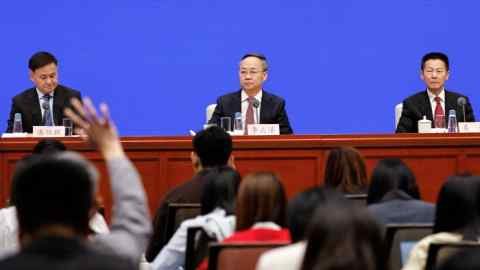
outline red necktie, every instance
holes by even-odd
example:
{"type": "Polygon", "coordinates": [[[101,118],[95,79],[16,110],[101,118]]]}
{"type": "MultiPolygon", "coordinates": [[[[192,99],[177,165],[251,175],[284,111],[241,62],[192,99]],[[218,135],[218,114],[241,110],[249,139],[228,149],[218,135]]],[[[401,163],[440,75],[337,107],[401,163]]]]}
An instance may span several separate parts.
{"type": "Polygon", "coordinates": [[[434,115],[434,120],[435,128],[444,128],[445,126],[444,115],[444,111],[441,105],[440,101],[442,100],[438,96],[434,98],[436,105],[434,115]]]}
{"type": "Polygon", "coordinates": [[[246,113],[245,129],[244,134],[247,135],[248,133],[248,125],[256,123],[254,121],[254,114],[253,105],[254,97],[248,97],[248,107],[246,113]]]}

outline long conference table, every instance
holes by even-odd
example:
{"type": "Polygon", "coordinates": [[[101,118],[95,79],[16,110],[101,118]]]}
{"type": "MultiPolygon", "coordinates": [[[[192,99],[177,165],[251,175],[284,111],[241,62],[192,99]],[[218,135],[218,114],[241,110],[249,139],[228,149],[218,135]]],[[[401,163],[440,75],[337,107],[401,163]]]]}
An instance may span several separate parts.
{"type": "MultiPolygon", "coordinates": [[[[365,158],[369,176],[379,159],[392,157],[399,158],[406,162],[416,175],[422,197],[425,200],[434,202],[442,184],[449,176],[466,172],[480,174],[480,134],[471,134],[391,134],[357,135],[295,135],[273,136],[239,136],[233,138],[235,165],[242,175],[257,171],[273,171],[281,177],[289,197],[309,187],[322,184],[328,151],[334,147],[349,146],[357,148],[365,158]]],[[[149,201],[149,206],[152,214],[158,206],[162,198],[170,189],[192,177],[193,171],[190,159],[192,149],[191,136],[159,136],[157,137],[122,137],[122,143],[128,155],[140,173],[149,201]]],[[[0,142],[0,207],[5,206],[9,197],[11,178],[17,161],[29,153],[40,138],[2,138],[0,142]]],[[[107,219],[111,217],[112,198],[109,189],[109,181],[105,165],[100,155],[91,147],[79,138],[66,137],[58,139],[64,142],[68,149],[80,152],[97,166],[101,174],[99,193],[104,202],[107,219]]]]}

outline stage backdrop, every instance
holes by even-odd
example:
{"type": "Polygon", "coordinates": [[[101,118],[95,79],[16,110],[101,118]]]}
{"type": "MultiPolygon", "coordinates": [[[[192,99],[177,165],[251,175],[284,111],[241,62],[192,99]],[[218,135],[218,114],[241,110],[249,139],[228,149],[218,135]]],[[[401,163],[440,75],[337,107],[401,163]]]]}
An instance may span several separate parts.
{"type": "Polygon", "coordinates": [[[364,1],[356,0],[330,1],[310,0],[250,0],[236,1],[214,0],[55,0],[44,1],[22,0],[18,1],[3,1],[0,11],[1,58],[0,129],[5,129],[12,96],[31,86],[28,76],[27,60],[35,51],[44,50],[52,52],[60,59],[60,83],[79,90],[86,96],[109,103],[122,135],[147,135],[188,134],[188,129],[199,129],[205,121],[205,105],[215,102],[217,96],[239,89],[237,70],[239,58],[246,52],[262,52],[268,57],[271,67],[265,88],[285,98],[291,123],[296,133],[371,133],[394,132],[394,106],[406,97],[424,87],[419,77],[420,57],[428,51],[444,51],[451,57],[451,77],[447,84],[448,89],[459,91],[471,97],[476,116],[480,118],[480,99],[478,84],[480,38],[478,34],[480,1],[419,0],[392,1],[376,0],[364,1]]]}

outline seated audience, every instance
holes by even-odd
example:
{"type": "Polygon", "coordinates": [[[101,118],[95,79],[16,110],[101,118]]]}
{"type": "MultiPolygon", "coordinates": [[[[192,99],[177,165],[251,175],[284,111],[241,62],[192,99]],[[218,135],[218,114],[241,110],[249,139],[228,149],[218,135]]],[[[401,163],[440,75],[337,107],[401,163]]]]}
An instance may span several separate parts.
{"type": "Polygon", "coordinates": [[[433,223],[435,208],[433,204],[420,200],[420,194],[415,177],[409,168],[399,159],[391,158],[381,160],[374,169],[371,177],[367,200],[368,208],[377,221],[384,224],[393,223],[433,223]]]}
{"type": "Polygon", "coordinates": [[[283,269],[288,270],[299,270],[305,253],[306,243],[305,239],[307,227],[311,220],[315,210],[320,205],[345,200],[344,196],[334,190],[316,187],[313,187],[299,194],[289,201],[287,211],[287,223],[290,230],[291,237],[294,244],[274,249],[263,254],[258,261],[256,268],[258,270],[265,270],[274,269],[279,270],[283,269]]]}
{"type": "MultiPolygon", "coordinates": [[[[0,210],[0,257],[3,257],[18,251],[19,247],[18,238],[18,228],[16,208],[12,203],[7,207],[0,210]]],[[[66,151],[66,146],[60,141],[52,139],[45,139],[39,141],[35,146],[33,150],[33,155],[48,155],[66,151]]],[[[102,215],[100,215],[96,209],[92,209],[90,217],[89,227],[91,234],[102,234],[110,232],[108,226],[102,215]]],[[[22,166],[22,164],[26,164],[33,156],[28,156],[16,163],[17,168],[22,166]]]]}
{"type": "MultiPolygon", "coordinates": [[[[224,243],[255,243],[259,242],[276,243],[283,243],[288,244],[291,240],[289,230],[284,228],[286,224],[285,223],[286,205],[287,201],[283,185],[280,181],[274,174],[266,172],[259,172],[245,176],[241,182],[238,193],[236,203],[236,232],[222,241],[224,243]]],[[[208,261],[204,260],[197,269],[208,269],[208,261]]]]}
{"type": "Polygon", "coordinates": [[[356,149],[348,147],[334,148],[329,153],[326,165],[324,178],[326,187],[334,188],[343,193],[348,194],[359,194],[366,193],[368,184],[367,179],[366,167],[363,158],[356,149]]]}
{"type": "Polygon", "coordinates": [[[235,226],[235,218],[233,215],[234,211],[236,194],[240,180],[240,176],[235,170],[227,166],[218,168],[206,169],[204,178],[206,179],[202,195],[201,206],[201,215],[195,218],[186,220],[183,222],[167,244],[161,251],[151,264],[153,270],[168,269],[178,269],[184,265],[187,239],[187,232],[188,228],[197,227],[202,227],[210,237],[220,241],[229,236],[234,232],[235,226]]]}
{"type": "Polygon", "coordinates": [[[433,234],[426,237],[421,240],[413,247],[407,262],[403,269],[406,270],[425,269],[429,245],[438,242],[458,242],[464,240],[468,240],[477,241],[480,234],[478,214],[478,204],[480,188],[480,177],[458,177],[452,177],[445,182],[440,191],[437,202],[434,223],[433,234]]]}
{"type": "Polygon", "coordinates": [[[362,208],[349,203],[321,204],[316,211],[307,234],[307,245],[301,270],[389,270],[386,258],[386,251],[380,226],[375,221],[366,208],[362,208]]]}
{"type": "Polygon", "coordinates": [[[98,147],[106,162],[109,170],[114,200],[114,210],[111,234],[99,235],[90,241],[86,241],[89,231],[89,218],[94,202],[98,174],[92,164],[77,154],[70,152],[34,157],[15,171],[12,182],[12,199],[17,211],[21,252],[0,262],[0,269],[137,269],[141,254],[150,231],[145,195],[138,174],[124,153],[113,124],[108,118],[108,109],[102,105],[103,118],[98,118],[89,100],[85,100],[86,112],[77,100],[72,102],[81,115],[87,115],[84,120],[70,110],[65,113],[85,131],[91,143],[98,147]]]}
{"type": "Polygon", "coordinates": [[[231,156],[232,148],[232,140],[229,134],[225,132],[222,128],[216,127],[211,127],[197,133],[193,138],[193,151],[191,155],[192,164],[195,174],[192,179],[176,187],[167,193],[159,207],[154,218],[153,224],[154,228],[154,232],[149,242],[146,253],[146,257],[147,261],[152,261],[163,247],[167,244],[169,240],[166,235],[166,222],[168,207],[169,203],[200,203],[203,188],[205,184],[205,180],[202,176],[202,170],[219,166],[231,165],[233,168],[233,157],[231,156]]]}
{"type": "Polygon", "coordinates": [[[441,262],[437,269],[440,270],[475,270],[480,269],[480,248],[473,248],[451,255],[451,257],[446,258],[444,262],[441,262]]]}

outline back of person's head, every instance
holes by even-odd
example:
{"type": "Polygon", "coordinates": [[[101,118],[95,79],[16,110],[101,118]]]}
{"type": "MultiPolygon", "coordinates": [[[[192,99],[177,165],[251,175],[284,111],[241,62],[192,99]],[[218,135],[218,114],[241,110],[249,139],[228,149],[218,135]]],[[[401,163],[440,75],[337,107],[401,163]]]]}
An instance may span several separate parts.
{"type": "Polygon", "coordinates": [[[345,200],[345,197],[340,193],[332,189],[320,187],[314,187],[302,192],[297,195],[288,202],[287,213],[287,223],[293,242],[297,242],[303,240],[306,236],[306,231],[309,224],[317,207],[323,204],[345,200]]]}
{"type": "Polygon", "coordinates": [[[476,270],[480,269],[480,247],[471,247],[473,248],[466,249],[454,254],[447,258],[442,262],[440,264],[436,269],[441,270],[476,270]]]}
{"type": "Polygon", "coordinates": [[[193,140],[193,144],[194,152],[198,157],[203,168],[218,166],[222,166],[227,165],[232,151],[232,140],[230,135],[221,128],[213,126],[199,132],[194,136],[193,140]]]}
{"type": "Polygon", "coordinates": [[[379,203],[387,193],[394,191],[402,191],[414,199],[420,199],[420,195],[415,176],[405,163],[399,159],[395,158],[388,158],[379,161],[372,173],[369,186],[367,202],[369,204],[379,203]]]}
{"type": "Polygon", "coordinates": [[[455,176],[449,178],[443,185],[439,193],[437,201],[433,233],[446,232],[455,232],[463,234],[464,239],[469,240],[476,239],[479,233],[478,228],[478,204],[480,188],[480,177],[476,176],[465,177],[455,176]]]}
{"type": "Polygon", "coordinates": [[[441,52],[432,52],[425,54],[422,58],[421,65],[421,69],[423,72],[425,65],[425,63],[430,60],[440,60],[444,63],[447,70],[448,72],[449,68],[449,60],[447,55],[441,52]]]}
{"type": "Polygon", "coordinates": [[[367,176],[365,163],[363,158],[356,149],[349,147],[341,147],[330,150],[325,169],[325,176],[324,174],[325,185],[329,187],[335,188],[340,191],[346,193],[358,193],[365,190],[367,187],[367,176]]]}
{"type": "Polygon", "coordinates": [[[301,270],[384,270],[389,268],[386,259],[386,254],[380,226],[375,221],[366,208],[356,206],[350,203],[331,203],[320,205],[316,210],[313,218],[308,230],[308,242],[301,270]]]}
{"type": "Polygon", "coordinates": [[[224,209],[227,214],[233,214],[235,209],[235,201],[239,185],[241,178],[239,172],[228,166],[223,166],[214,168],[206,169],[202,175],[205,179],[206,183],[203,189],[201,200],[201,214],[204,215],[209,213],[218,208],[224,209]]]}
{"type": "Polygon", "coordinates": [[[52,54],[48,52],[40,51],[31,56],[28,63],[28,66],[31,71],[34,71],[40,68],[53,63],[58,66],[58,61],[53,54],[52,54]]]}
{"type": "Polygon", "coordinates": [[[86,236],[89,231],[89,212],[93,205],[95,191],[98,174],[93,165],[77,154],[72,152],[64,152],[45,156],[37,156],[30,159],[19,169],[15,171],[12,183],[12,198],[17,209],[20,237],[26,236],[35,237],[41,234],[46,229],[53,227],[67,228],[79,236],[86,236]]]}
{"type": "Polygon", "coordinates": [[[246,176],[241,182],[237,198],[236,215],[236,231],[248,229],[257,222],[273,222],[282,227],[285,226],[286,205],[287,201],[283,185],[279,179],[274,174],[267,172],[258,172],[246,176]]]}
{"type": "Polygon", "coordinates": [[[59,152],[66,151],[66,146],[60,141],[53,139],[43,139],[38,142],[35,146],[33,150],[33,154],[50,154],[59,152]]]}

